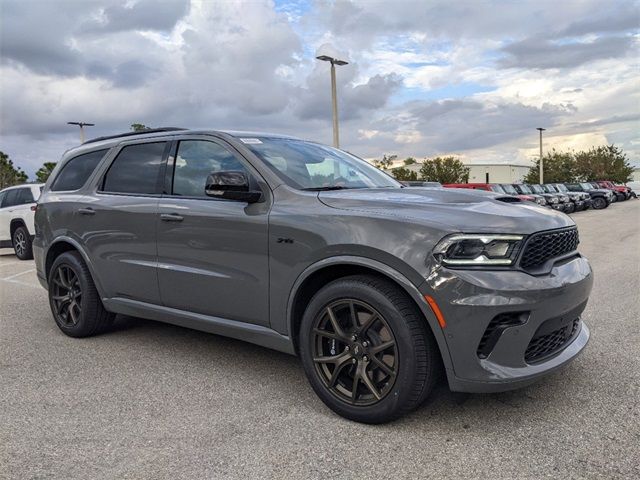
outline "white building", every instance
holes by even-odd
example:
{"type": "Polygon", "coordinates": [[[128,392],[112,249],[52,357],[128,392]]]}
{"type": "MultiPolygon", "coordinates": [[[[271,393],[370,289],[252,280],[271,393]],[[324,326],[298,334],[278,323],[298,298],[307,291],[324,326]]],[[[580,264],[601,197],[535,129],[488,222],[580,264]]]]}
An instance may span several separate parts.
{"type": "MultiPolygon", "coordinates": [[[[523,179],[530,170],[529,166],[518,164],[499,164],[495,163],[491,164],[472,164],[466,164],[470,169],[468,183],[522,183],[523,179]]],[[[419,163],[408,166],[409,169],[418,172],[422,165],[420,161],[419,163]]],[[[393,165],[395,167],[400,165],[393,165]]]]}

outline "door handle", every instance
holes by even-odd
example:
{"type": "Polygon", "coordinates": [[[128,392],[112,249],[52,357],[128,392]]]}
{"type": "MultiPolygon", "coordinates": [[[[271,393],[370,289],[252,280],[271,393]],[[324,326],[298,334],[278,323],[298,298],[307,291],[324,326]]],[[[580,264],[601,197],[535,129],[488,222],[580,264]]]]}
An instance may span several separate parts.
{"type": "Polygon", "coordinates": [[[81,215],[95,215],[96,211],[92,208],[88,207],[86,208],[79,208],[78,211],[81,215]]]}
{"type": "Polygon", "coordinates": [[[168,214],[161,214],[160,217],[162,221],[169,222],[180,222],[185,218],[182,216],[174,213],[170,213],[168,214]]]}

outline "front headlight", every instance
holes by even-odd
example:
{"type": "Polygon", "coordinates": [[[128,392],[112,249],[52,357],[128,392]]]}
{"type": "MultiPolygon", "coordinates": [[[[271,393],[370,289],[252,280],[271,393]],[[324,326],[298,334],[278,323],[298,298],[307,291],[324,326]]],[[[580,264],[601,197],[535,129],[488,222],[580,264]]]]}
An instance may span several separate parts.
{"type": "Polygon", "coordinates": [[[555,204],[559,203],[559,199],[556,197],[552,197],[551,199],[551,203],[555,204]]]}
{"type": "Polygon", "coordinates": [[[540,205],[546,205],[546,202],[544,198],[540,197],[536,198],[536,203],[540,205]]]}
{"type": "Polygon", "coordinates": [[[442,239],[434,248],[433,253],[436,259],[445,265],[456,266],[504,266],[513,265],[523,239],[523,235],[483,234],[453,234],[442,239]]]}

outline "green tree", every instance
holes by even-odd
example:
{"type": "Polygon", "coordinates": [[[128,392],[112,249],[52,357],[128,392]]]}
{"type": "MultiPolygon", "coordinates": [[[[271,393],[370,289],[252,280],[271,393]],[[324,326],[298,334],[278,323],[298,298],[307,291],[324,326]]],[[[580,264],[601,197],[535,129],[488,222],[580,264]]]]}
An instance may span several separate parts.
{"type": "Polygon", "coordinates": [[[135,132],[139,132],[147,130],[151,129],[150,128],[143,124],[139,123],[135,123],[131,124],[131,130],[135,132]]]}
{"type": "Polygon", "coordinates": [[[411,181],[418,180],[418,176],[416,172],[405,167],[401,165],[401,167],[392,168],[391,173],[393,177],[400,181],[411,181]]]}
{"type": "Polygon", "coordinates": [[[408,158],[404,160],[404,165],[407,166],[412,165],[417,163],[417,161],[412,157],[408,157],[408,158]]]}
{"type": "MultiPolygon", "coordinates": [[[[544,161],[544,183],[557,183],[572,182],[576,180],[575,163],[575,152],[559,152],[554,149],[543,157],[544,161]]],[[[534,167],[532,167],[524,178],[524,183],[539,183],[539,158],[536,159],[534,167]]]]}
{"type": "Polygon", "coordinates": [[[447,156],[445,157],[436,157],[432,159],[425,159],[419,172],[419,179],[425,181],[436,181],[444,184],[451,183],[468,183],[470,168],[466,166],[457,158],[453,156],[447,156]]]}
{"type": "Polygon", "coordinates": [[[0,189],[19,184],[25,183],[28,178],[27,174],[19,168],[15,167],[12,160],[4,152],[0,151],[0,189]]]}
{"type": "Polygon", "coordinates": [[[626,183],[632,179],[633,168],[628,161],[627,155],[618,147],[613,144],[593,147],[587,151],[579,152],[575,154],[575,168],[576,176],[581,180],[591,181],[598,180],[610,180],[621,183],[626,183]]]}
{"type": "Polygon", "coordinates": [[[36,173],[37,180],[41,183],[45,183],[51,174],[56,165],[56,162],[45,162],[36,173]]]}
{"type": "Polygon", "coordinates": [[[381,160],[377,160],[377,159],[373,161],[373,165],[378,168],[382,170],[386,170],[390,168],[395,160],[397,159],[397,155],[392,155],[388,156],[385,154],[381,160]]]}

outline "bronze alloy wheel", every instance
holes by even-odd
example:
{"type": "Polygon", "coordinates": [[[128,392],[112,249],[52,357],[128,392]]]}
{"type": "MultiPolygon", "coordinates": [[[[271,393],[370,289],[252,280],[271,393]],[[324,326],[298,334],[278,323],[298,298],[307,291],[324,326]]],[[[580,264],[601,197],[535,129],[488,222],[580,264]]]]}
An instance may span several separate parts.
{"type": "Polygon", "coordinates": [[[393,387],[398,371],[398,352],[395,338],[391,329],[383,316],[367,303],[353,299],[341,299],[330,304],[319,313],[315,319],[311,338],[311,350],[316,371],[328,390],[339,399],[351,405],[363,406],[375,404],[384,398],[393,387]]]}
{"type": "Polygon", "coordinates": [[[61,264],[57,268],[52,277],[52,291],[51,296],[54,313],[61,324],[68,327],[73,326],[77,324],[82,312],[81,299],[82,301],[82,291],[78,275],[67,265],[61,264]]]}

